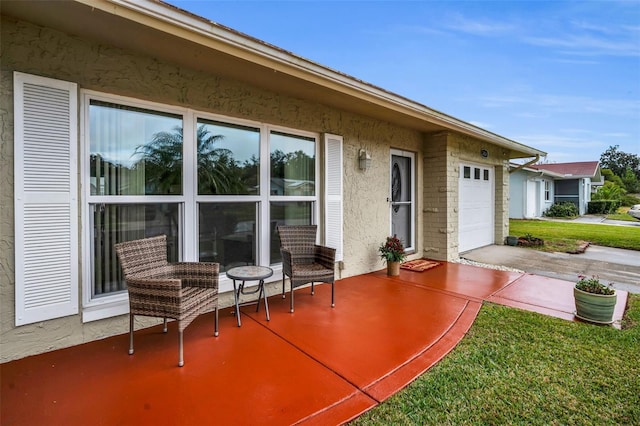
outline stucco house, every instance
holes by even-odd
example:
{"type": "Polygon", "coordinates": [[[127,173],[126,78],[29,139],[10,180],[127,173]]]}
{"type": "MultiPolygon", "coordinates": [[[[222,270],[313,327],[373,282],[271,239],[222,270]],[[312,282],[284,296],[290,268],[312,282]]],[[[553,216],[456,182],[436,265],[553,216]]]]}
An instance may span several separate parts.
{"type": "Polygon", "coordinates": [[[545,211],[555,203],[555,187],[554,183],[556,178],[563,178],[563,175],[541,169],[541,170],[530,167],[523,167],[517,164],[510,163],[509,190],[510,197],[509,204],[509,217],[515,219],[537,218],[542,217],[545,211]]]}
{"type": "Polygon", "coordinates": [[[598,161],[558,163],[532,165],[525,167],[512,166],[510,178],[510,197],[509,218],[529,218],[540,217],[553,203],[570,202],[575,203],[580,215],[587,213],[591,194],[595,192],[598,186],[603,185],[604,181],[598,161]]]}
{"type": "MultiPolygon", "coordinates": [[[[59,2],[1,1],[1,123],[2,129],[0,250],[1,274],[1,362],[127,332],[128,300],[113,249],[114,242],[167,233],[172,260],[213,260],[221,263],[221,306],[232,305],[231,284],[223,272],[238,261],[272,266],[274,283],[282,279],[276,225],[286,223],[316,223],[319,227],[319,242],[338,249],[337,278],[366,273],[383,267],[376,250],[387,235],[396,234],[403,240],[411,258],[457,259],[460,252],[503,240],[508,233],[509,159],[532,159],[543,152],[478,127],[164,3],[150,0],[82,0],[59,2]]],[[[151,319],[137,323],[138,328],[156,323],[151,319]]],[[[278,290],[275,283],[268,286],[271,294],[278,290]]],[[[341,299],[337,289],[336,310],[341,299]]]]}

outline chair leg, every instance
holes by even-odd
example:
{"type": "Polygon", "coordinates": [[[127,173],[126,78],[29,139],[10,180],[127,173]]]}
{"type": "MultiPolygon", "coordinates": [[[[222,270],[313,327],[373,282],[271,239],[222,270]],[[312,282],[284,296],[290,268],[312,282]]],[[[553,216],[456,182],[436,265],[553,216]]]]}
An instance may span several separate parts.
{"type": "Polygon", "coordinates": [[[130,313],[130,323],[129,342],[129,355],[132,355],[134,352],[133,342],[134,322],[134,315],[130,313]]]}
{"type": "Polygon", "coordinates": [[[285,296],[285,276],[283,272],[282,289],[282,297],[284,300],[285,296]]]}
{"type": "Polygon", "coordinates": [[[182,367],[184,365],[183,354],[183,331],[179,331],[179,359],[178,366],[182,367]]]}
{"type": "Polygon", "coordinates": [[[332,308],[335,307],[334,298],[334,294],[335,294],[334,290],[334,286],[335,282],[333,280],[331,283],[331,306],[332,308]]]}
{"type": "Polygon", "coordinates": [[[168,329],[168,321],[166,317],[164,318],[163,327],[163,333],[167,333],[168,329]]]}
{"type": "Polygon", "coordinates": [[[217,304],[214,310],[215,319],[214,336],[218,336],[219,334],[218,310],[217,304]]]}
{"type": "Polygon", "coordinates": [[[311,294],[313,295],[315,294],[314,283],[312,280],[311,285],[311,294]]]}
{"type": "Polygon", "coordinates": [[[294,288],[293,283],[291,283],[290,300],[290,313],[293,313],[294,311],[294,288]]]}

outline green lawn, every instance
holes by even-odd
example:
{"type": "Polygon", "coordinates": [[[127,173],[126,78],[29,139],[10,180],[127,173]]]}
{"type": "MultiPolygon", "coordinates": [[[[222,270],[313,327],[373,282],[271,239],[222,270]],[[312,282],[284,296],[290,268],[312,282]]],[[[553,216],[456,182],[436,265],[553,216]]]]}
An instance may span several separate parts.
{"type": "Polygon", "coordinates": [[[630,294],[630,305],[626,315],[623,330],[567,321],[489,303],[483,306],[476,321],[460,344],[440,362],[400,392],[354,421],[352,425],[435,425],[502,424],[553,425],[567,424],[628,425],[640,423],[640,296],[630,294]]]}
{"type": "Polygon", "coordinates": [[[521,236],[528,234],[545,240],[545,245],[539,249],[549,251],[566,251],[576,247],[579,241],[587,241],[593,244],[604,246],[636,250],[640,250],[640,228],[632,227],[597,224],[590,224],[540,220],[510,220],[510,235],[521,236]]]}
{"type": "Polygon", "coordinates": [[[620,207],[616,213],[614,214],[610,214],[606,216],[607,219],[618,220],[633,222],[637,222],[638,220],[627,213],[630,208],[628,207],[620,207]]]}

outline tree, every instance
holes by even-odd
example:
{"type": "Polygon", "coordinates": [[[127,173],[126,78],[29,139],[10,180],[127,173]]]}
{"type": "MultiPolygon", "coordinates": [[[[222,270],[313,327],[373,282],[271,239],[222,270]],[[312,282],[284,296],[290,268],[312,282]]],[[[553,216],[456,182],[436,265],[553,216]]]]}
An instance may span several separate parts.
{"type": "Polygon", "coordinates": [[[611,146],[600,156],[600,167],[610,169],[615,175],[623,177],[628,167],[634,173],[637,179],[640,179],[640,156],[619,151],[619,145],[611,146]]]}
{"type": "Polygon", "coordinates": [[[638,178],[635,173],[630,169],[632,168],[627,168],[621,178],[622,182],[623,182],[624,186],[628,193],[640,193],[640,182],[638,178]]]}
{"type": "Polygon", "coordinates": [[[609,181],[614,183],[621,187],[624,187],[624,185],[621,177],[614,174],[610,169],[604,168],[602,170],[601,168],[601,173],[605,180],[605,181],[609,181]]]}
{"type": "Polygon", "coordinates": [[[599,200],[620,200],[625,195],[626,191],[622,188],[616,184],[610,181],[606,181],[604,185],[599,188],[596,193],[592,195],[592,200],[596,201],[599,200]]]}

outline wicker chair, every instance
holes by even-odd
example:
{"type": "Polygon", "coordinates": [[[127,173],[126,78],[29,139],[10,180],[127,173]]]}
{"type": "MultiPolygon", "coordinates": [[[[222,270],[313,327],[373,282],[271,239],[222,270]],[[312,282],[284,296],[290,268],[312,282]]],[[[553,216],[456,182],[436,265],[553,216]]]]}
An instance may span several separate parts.
{"type": "Polygon", "coordinates": [[[138,315],[164,318],[164,332],[167,332],[167,318],[177,319],[179,334],[179,366],[183,366],[183,331],[197,316],[212,309],[215,311],[214,335],[218,336],[218,289],[219,263],[187,262],[167,263],[167,240],[166,235],[148,238],[114,244],[122,268],[128,289],[130,306],[130,341],[129,354],[134,354],[133,343],[134,316],[138,315]]]}
{"type": "Polygon", "coordinates": [[[311,294],[314,294],[314,282],[321,282],[331,283],[331,306],[334,307],[335,262],[335,249],[315,244],[317,229],[317,225],[301,225],[297,226],[277,226],[281,242],[281,250],[283,265],[283,283],[282,294],[285,298],[285,277],[288,276],[290,280],[290,312],[294,312],[294,288],[310,282],[311,286],[311,294]]]}

